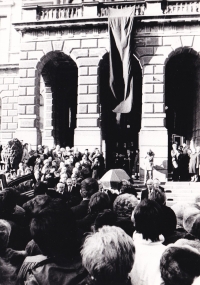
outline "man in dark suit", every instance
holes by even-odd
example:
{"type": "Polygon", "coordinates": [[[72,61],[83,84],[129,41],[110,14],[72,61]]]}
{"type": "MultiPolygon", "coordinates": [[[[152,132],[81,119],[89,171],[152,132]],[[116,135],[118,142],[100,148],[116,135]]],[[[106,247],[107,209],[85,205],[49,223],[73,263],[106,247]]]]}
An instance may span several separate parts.
{"type": "Polygon", "coordinates": [[[145,199],[148,199],[150,194],[153,190],[153,181],[154,180],[151,179],[147,180],[147,185],[146,183],[147,187],[145,190],[142,190],[141,197],[141,201],[145,199]]]}
{"type": "Polygon", "coordinates": [[[81,183],[81,188],[80,193],[83,200],[82,200],[80,204],[71,208],[75,216],[76,220],[84,218],[87,215],[88,211],[88,206],[90,198],[94,193],[98,192],[98,190],[99,186],[97,181],[95,179],[91,178],[85,178],[81,183]]]}
{"type": "Polygon", "coordinates": [[[69,198],[71,205],[71,207],[74,206],[78,205],[81,201],[80,189],[74,185],[72,183],[72,179],[70,178],[68,178],[66,182],[66,186],[65,191],[67,194],[69,198]]]}

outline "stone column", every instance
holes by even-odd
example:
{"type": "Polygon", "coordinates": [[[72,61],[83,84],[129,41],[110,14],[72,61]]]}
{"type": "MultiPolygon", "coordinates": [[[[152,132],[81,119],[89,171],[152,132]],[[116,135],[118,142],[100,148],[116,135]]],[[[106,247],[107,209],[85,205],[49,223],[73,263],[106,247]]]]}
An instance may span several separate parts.
{"type": "Polygon", "coordinates": [[[167,130],[165,127],[165,118],[164,89],[164,82],[163,77],[164,69],[164,65],[156,65],[158,64],[150,65],[144,65],[143,74],[143,94],[142,117],[142,125],[139,136],[140,154],[140,167],[141,179],[143,179],[144,171],[144,159],[148,150],[151,149],[155,154],[154,162],[155,168],[153,172],[154,178],[159,178],[162,182],[166,181],[168,170],[168,135],[167,130]]]}
{"type": "Polygon", "coordinates": [[[52,100],[52,95],[51,88],[49,87],[45,87],[44,102],[44,124],[42,142],[43,145],[53,146],[54,142],[54,139],[52,135],[53,126],[52,121],[52,100]]]}

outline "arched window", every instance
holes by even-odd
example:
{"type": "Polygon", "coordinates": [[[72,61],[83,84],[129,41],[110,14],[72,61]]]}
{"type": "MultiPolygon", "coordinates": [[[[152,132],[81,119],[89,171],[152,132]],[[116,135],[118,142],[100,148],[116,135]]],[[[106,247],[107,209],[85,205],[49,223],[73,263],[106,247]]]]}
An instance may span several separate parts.
{"type": "Polygon", "coordinates": [[[40,105],[39,110],[40,118],[39,122],[40,120],[40,129],[42,130],[44,126],[44,99],[42,95],[40,93],[40,105]]]}

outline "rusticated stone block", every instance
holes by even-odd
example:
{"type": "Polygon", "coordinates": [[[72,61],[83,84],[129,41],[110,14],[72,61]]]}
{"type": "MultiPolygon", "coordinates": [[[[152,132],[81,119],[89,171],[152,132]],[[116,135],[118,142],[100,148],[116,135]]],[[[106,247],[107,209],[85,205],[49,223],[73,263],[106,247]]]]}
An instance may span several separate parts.
{"type": "Polygon", "coordinates": [[[69,39],[65,41],[63,51],[65,51],[65,49],[69,51],[74,48],[80,48],[81,46],[81,41],[79,40],[69,40],[69,39]]]}
{"type": "Polygon", "coordinates": [[[96,95],[89,95],[87,96],[79,96],[79,103],[97,103],[98,101],[98,96],[96,95]]]}
{"type": "Polygon", "coordinates": [[[182,47],[182,44],[180,36],[170,36],[168,37],[163,37],[163,45],[168,45],[172,47],[174,49],[179,48],[177,47],[182,47]]]}
{"type": "Polygon", "coordinates": [[[52,105],[47,105],[46,108],[46,112],[48,112],[52,111],[52,105]]]}
{"type": "Polygon", "coordinates": [[[3,97],[2,100],[3,105],[4,104],[8,103],[8,97],[3,97]]]}
{"type": "Polygon", "coordinates": [[[199,50],[200,36],[194,36],[193,46],[194,50],[198,50],[197,51],[199,50]]]}
{"type": "Polygon", "coordinates": [[[3,78],[0,78],[0,84],[3,84],[3,78]]]}
{"type": "Polygon", "coordinates": [[[18,109],[19,114],[25,114],[26,107],[24,106],[26,105],[20,105],[19,104],[18,109]]]}
{"type": "Polygon", "coordinates": [[[146,65],[145,67],[144,65],[143,72],[145,74],[153,74],[153,65],[146,65]]]}
{"type": "Polygon", "coordinates": [[[88,86],[86,85],[79,85],[78,88],[78,93],[81,94],[87,94],[88,92],[88,86]]]}
{"type": "Polygon", "coordinates": [[[46,118],[45,123],[46,128],[47,127],[51,127],[52,125],[52,120],[47,120],[46,118]]]}
{"type": "Polygon", "coordinates": [[[153,50],[154,52],[153,47],[138,47],[137,46],[136,53],[138,56],[149,55],[153,55],[153,50]]]}
{"type": "Polygon", "coordinates": [[[79,72],[79,76],[84,75],[88,75],[88,67],[80,67],[78,71],[79,72]]]}
{"type": "Polygon", "coordinates": [[[150,104],[145,103],[144,106],[144,112],[147,113],[153,113],[153,104],[148,103],[150,104]]]}
{"type": "Polygon", "coordinates": [[[192,47],[193,43],[194,36],[190,36],[185,35],[181,36],[181,38],[183,47],[192,47]]]}
{"type": "Polygon", "coordinates": [[[7,91],[6,89],[4,92],[3,90],[3,96],[9,96],[7,97],[12,96],[13,96],[13,91],[11,90],[7,91]]]}
{"type": "Polygon", "coordinates": [[[37,42],[37,44],[36,48],[37,46],[36,50],[42,50],[46,53],[47,53],[53,50],[52,43],[51,41],[46,41],[42,42],[37,42]]]}
{"type": "Polygon", "coordinates": [[[8,123],[8,129],[15,129],[13,130],[17,129],[18,125],[17,123],[8,123]]]}
{"type": "Polygon", "coordinates": [[[46,112],[45,114],[45,118],[48,119],[52,119],[52,112],[46,112]]]}
{"type": "Polygon", "coordinates": [[[13,123],[18,123],[18,116],[14,116],[13,119],[13,123]]]}
{"type": "Polygon", "coordinates": [[[2,130],[7,130],[8,126],[8,124],[6,123],[2,123],[1,126],[2,130]]]}
{"type": "Polygon", "coordinates": [[[35,97],[33,96],[19,96],[19,100],[18,103],[24,105],[34,104],[33,105],[35,104],[35,97]]]}
{"type": "Polygon", "coordinates": [[[24,60],[28,59],[28,54],[25,50],[25,52],[21,51],[20,54],[20,60],[24,60]]]}
{"type": "Polygon", "coordinates": [[[164,64],[166,60],[166,57],[164,56],[145,56],[141,58],[141,61],[142,65],[151,64],[153,65],[158,64],[164,64]]]}
{"type": "Polygon", "coordinates": [[[163,113],[164,111],[164,104],[160,103],[162,104],[159,103],[155,103],[157,104],[154,104],[154,112],[157,113],[163,113]]]}
{"type": "Polygon", "coordinates": [[[2,114],[1,112],[2,116],[7,116],[8,114],[8,110],[2,110],[2,114]]]}
{"type": "Polygon", "coordinates": [[[163,84],[164,79],[164,75],[161,75],[155,74],[153,75],[144,75],[143,78],[143,82],[146,83],[155,83],[162,82],[163,84]]]}
{"type": "Polygon", "coordinates": [[[87,57],[89,53],[88,50],[89,49],[73,49],[73,52],[72,52],[75,57],[76,58],[83,57],[87,57]]]}
{"type": "Polygon", "coordinates": [[[16,97],[9,97],[8,100],[9,103],[17,103],[18,102],[18,98],[16,97]]]}
{"type": "Polygon", "coordinates": [[[8,115],[11,116],[17,116],[18,115],[18,111],[16,110],[8,110],[8,115]]]}
{"type": "Polygon", "coordinates": [[[45,130],[44,132],[44,136],[49,137],[53,136],[52,135],[52,130],[45,130]]]}
{"type": "Polygon", "coordinates": [[[102,48],[106,48],[107,51],[111,50],[110,49],[109,39],[107,38],[105,39],[98,39],[98,47],[102,48]]]}
{"type": "Polygon", "coordinates": [[[144,102],[148,103],[153,102],[151,103],[158,102],[164,102],[164,94],[162,93],[158,94],[160,93],[155,94],[151,93],[153,94],[144,94],[144,102]]]}
{"type": "Polygon", "coordinates": [[[83,58],[79,58],[78,60],[79,66],[98,66],[99,62],[99,58],[97,57],[92,57],[88,58],[87,57],[83,58]]]}
{"type": "Polygon", "coordinates": [[[35,119],[30,119],[26,118],[28,119],[21,119],[19,120],[19,124],[20,128],[31,128],[35,127],[35,119]]]}
{"type": "Polygon", "coordinates": [[[98,85],[89,85],[89,93],[92,94],[97,94],[98,92],[98,85]]]}
{"type": "Polygon", "coordinates": [[[63,41],[59,40],[61,41],[53,41],[52,43],[54,52],[55,51],[61,51],[63,46],[63,41]]]}
{"type": "Polygon", "coordinates": [[[18,89],[18,84],[9,84],[9,90],[14,90],[18,89]]]}
{"type": "Polygon", "coordinates": [[[85,39],[81,41],[82,48],[93,48],[97,47],[97,39],[85,39]]]}
{"type": "Polygon", "coordinates": [[[4,84],[3,84],[1,85],[0,86],[0,91],[7,90],[8,90],[8,85],[4,84]]]}
{"type": "Polygon", "coordinates": [[[161,46],[157,47],[154,47],[154,54],[157,55],[163,55],[167,56],[174,50],[169,46],[161,46]]]}
{"type": "Polygon", "coordinates": [[[27,105],[26,108],[26,114],[35,114],[35,106],[33,105],[27,105]]]}
{"type": "Polygon", "coordinates": [[[97,76],[80,76],[79,79],[79,84],[97,84],[97,76]]]}
{"type": "Polygon", "coordinates": [[[27,75],[27,70],[25,69],[20,69],[19,72],[19,76],[22,77],[26,77],[27,75]]]}
{"type": "Polygon", "coordinates": [[[4,78],[4,83],[7,84],[12,84],[14,81],[14,79],[10,77],[6,78],[4,78]]]}
{"type": "Polygon", "coordinates": [[[28,43],[21,43],[21,51],[30,51],[33,50],[31,51],[35,50],[36,44],[35,42],[30,42],[28,43]]]}
{"type": "Polygon", "coordinates": [[[143,121],[144,127],[164,127],[164,118],[143,118],[143,121]]]}
{"type": "Polygon", "coordinates": [[[88,113],[96,113],[94,114],[98,113],[98,104],[89,104],[88,107],[88,113]]]}
{"type": "Polygon", "coordinates": [[[143,89],[145,94],[146,93],[153,93],[154,92],[154,88],[153,84],[144,84],[143,89]]]}
{"type": "Polygon", "coordinates": [[[164,74],[164,65],[158,65],[154,66],[154,73],[157,74],[164,74]]]}
{"type": "Polygon", "coordinates": [[[13,109],[13,105],[11,104],[3,104],[2,109],[11,110],[13,109]]]}
{"type": "Polygon", "coordinates": [[[26,95],[26,89],[28,88],[24,87],[19,87],[19,95],[21,96],[26,95]]]}
{"type": "Polygon", "coordinates": [[[6,116],[2,117],[2,122],[7,123],[8,122],[12,122],[12,117],[10,116],[6,116]]]}
{"type": "Polygon", "coordinates": [[[154,92],[157,93],[163,93],[164,91],[164,84],[154,84],[154,92]]]}
{"type": "Polygon", "coordinates": [[[100,48],[102,49],[98,48],[90,48],[89,51],[89,56],[92,57],[96,56],[97,57],[101,55],[102,51],[104,52],[104,49],[100,48]]]}
{"type": "Polygon", "coordinates": [[[35,78],[20,78],[20,86],[35,86],[35,78]]]}
{"type": "Polygon", "coordinates": [[[77,122],[78,127],[97,127],[98,125],[98,120],[96,119],[91,118],[87,119],[78,119],[77,122]]]}
{"type": "Polygon", "coordinates": [[[43,57],[44,55],[43,51],[29,51],[28,54],[28,59],[39,59],[43,57]]]}
{"type": "Polygon", "coordinates": [[[13,133],[6,133],[8,132],[4,133],[1,134],[3,140],[4,139],[12,139],[13,137],[13,133]]]}
{"type": "Polygon", "coordinates": [[[147,37],[145,38],[146,46],[158,46],[162,45],[162,37],[147,37]]]}
{"type": "Polygon", "coordinates": [[[87,104],[79,104],[78,107],[78,111],[80,114],[83,113],[87,113],[87,104]]]}
{"type": "Polygon", "coordinates": [[[30,78],[31,77],[35,77],[36,75],[36,70],[34,69],[28,69],[28,77],[30,78]]]}
{"type": "Polygon", "coordinates": [[[98,73],[98,67],[89,67],[89,75],[97,75],[98,73]]]}
{"type": "Polygon", "coordinates": [[[14,82],[15,84],[19,84],[19,77],[15,77],[17,78],[14,78],[14,82]]]}
{"type": "Polygon", "coordinates": [[[32,87],[27,87],[27,95],[34,95],[36,92],[36,87],[34,86],[32,87]]]}
{"type": "Polygon", "coordinates": [[[31,68],[36,68],[38,61],[39,60],[21,60],[20,63],[20,68],[28,68],[26,69],[31,68]]]}

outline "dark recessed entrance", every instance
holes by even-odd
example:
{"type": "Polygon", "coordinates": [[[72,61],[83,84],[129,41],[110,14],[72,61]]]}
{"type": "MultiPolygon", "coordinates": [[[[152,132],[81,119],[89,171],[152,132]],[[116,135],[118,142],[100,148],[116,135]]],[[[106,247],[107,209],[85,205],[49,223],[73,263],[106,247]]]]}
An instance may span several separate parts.
{"type": "MultiPolygon", "coordinates": [[[[187,49],[178,54],[172,56],[169,60],[166,66],[165,88],[166,108],[166,126],[168,130],[169,146],[169,158],[170,156],[171,146],[173,141],[177,141],[181,145],[184,141],[189,145],[192,139],[196,145],[200,145],[200,116],[199,114],[200,110],[199,106],[200,80],[200,62],[199,57],[188,49],[187,49]]],[[[169,165],[169,170],[171,170],[170,167],[170,162],[169,165]]]]}
{"type": "Polygon", "coordinates": [[[105,141],[106,147],[106,156],[107,168],[112,167],[112,155],[114,151],[124,152],[124,144],[126,144],[125,147],[135,151],[139,147],[138,136],[141,126],[141,117],[142,95],[142,75],[141,68],[137,60],[133,55],[133,76],[134,80],[133,85],[133,96],[134,100],[131,112],[127,114],[121,114],[120,124],[117,124],[116,119],[116,113],[111,112],[116,106],[116,100],[113,95],[109,86],[109,54],[106,54],[103,58],[100,63],[99,69],[99,73],[100,103],[102,107],[102,119],[101,123],[102,137],[105,141]]]}
{"type": "Polygon", "coordinates": [[[76,126],[77,100],[77,90],[78,70],[76,65],[74,61],[68,56],[62,53],[57,53],[55,57],[46,64],[43,69],[42,75],[44,75],[45,84],[51,87],[53,100],[52,104],[53,116],[53,135],[55,144],[59,144],[62,146],[68,146],[72,147],[74,143],[74,130],[76,126]]]}

